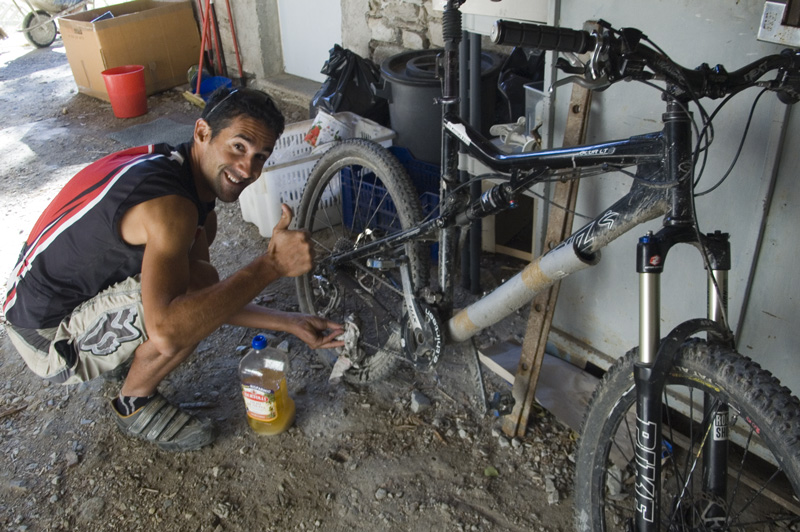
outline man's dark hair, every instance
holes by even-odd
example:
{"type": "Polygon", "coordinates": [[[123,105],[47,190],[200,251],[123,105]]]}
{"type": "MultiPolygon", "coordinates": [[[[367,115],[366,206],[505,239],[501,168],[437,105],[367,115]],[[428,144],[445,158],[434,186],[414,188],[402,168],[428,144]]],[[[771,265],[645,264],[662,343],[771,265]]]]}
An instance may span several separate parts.
{"type": "Polygon", "coordinates": [[[212,131],[212,139],[232,122],[234,118],[244,115],[260,121],[277,136],[281,135],[285,126],[285,121],[284,117],[270,96],[264,92],[256,89],[242,88],[231,89],[225,88],[220,88],[213,93],[206,106],[201,116],[209,125],[212,131]]]}

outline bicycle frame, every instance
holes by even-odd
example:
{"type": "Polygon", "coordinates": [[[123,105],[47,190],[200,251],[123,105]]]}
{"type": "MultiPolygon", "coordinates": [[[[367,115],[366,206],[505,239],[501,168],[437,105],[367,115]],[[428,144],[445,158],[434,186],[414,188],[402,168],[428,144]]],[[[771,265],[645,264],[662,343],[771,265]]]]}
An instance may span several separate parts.
{"type": "MultiPolygon", "coordinates": [[[[455,342],[465,341],[481,330],[494,324],[531,301],[539,293],[561,279],[598,262],[600,249],[639,224],[667,213],[671,207],[669,189],[649,187],[636,180],[630,191],[615,203],[551,250],[529,264],[520,272],[486,296],[458,312],[447,323],[449,338],[455,342]]],[[[625,140],[531,153],[512,155],[502,155],[476,131],[454,118],[444,117],[444,128],[459,139],[481,162],[494,169],[511,168],[515,170],[541,168],[562,169],[571,168],[580,169],[601,165],[635,161],[639,164],[637,174],[642,180],[658,172],[664,158],[665,136],[661,133],[639,136],[625,140]]],[[[440,264],[449,264],[448,249],[440,243],[440,264]]],[[[451,272],[445,268],[440,274],[440,286],[452,286],[451,282],[445,279],[451,272]]],[[[520,179],[519,187],[529,186],[536,178],[520,179]]]]}
{"type": "MultiPolygon", "coordinates": [[[[491,326],[526,304],[538,293],[563,278],[598,262],[600,249],[636,226],[668,212],[673,203],[671,190],[655,179],[655,188],[636,180],[630,191],[613,205],[547,253],[534,260],[519,273],[487,295],[450,317],[447,323],[448,339],[453,342],[465,341],[485,328],[491,326]]],[[[581,169],[606,164],[638,162],[637,174],[642,180],[666,173],[660,169],[665,158],[665,137],[664,132],[638,136],[625,140],[538,152],[510,155],[502,154],[478,132],[454,116],[444,116],[445,136],[466,146],[468,151],[489,167],[500,170],[531,170],[533,175],[511,181],[511,187],[528,188],[540,179],[534,170],[541,168],[564,169],[570,168],[581,169]]],[[[440,253],[439,264],[454,264],[455,248],[448,245],[455,238],[448,234],[457,228],[446,213],[436,218],[328,259],[332,266],[366,257],[379,248],[395,247],[411,240],[419,239],[435,231],[439,232],[440,253]]],[[[448,302],[452,300],[452,269],[440,267],[440,287],[443,293],[441,308],[450,308],[448,302]],[[444,291],[449,286],[451,293],[444,291]]],[[[442,193],[442,210],[446,210],[448,201],[455,196],[445,189],[442,193]]],[[[690,181],[691,176],[687,175],[684,180],[690,181]]]]}

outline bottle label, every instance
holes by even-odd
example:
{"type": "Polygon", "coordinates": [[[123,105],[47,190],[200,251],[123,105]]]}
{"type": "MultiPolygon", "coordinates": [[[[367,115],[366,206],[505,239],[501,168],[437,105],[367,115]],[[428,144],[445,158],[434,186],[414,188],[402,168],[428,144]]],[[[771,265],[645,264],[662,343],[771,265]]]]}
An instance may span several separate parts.
{"type": "Polygon", "coordinates": [[[275,391],[258,386],[252,385],[243,385],[242,387],[244,400],[248,416],[257,420],[267,422],[274,420],[277,416],[275,396],[275,391]]]}

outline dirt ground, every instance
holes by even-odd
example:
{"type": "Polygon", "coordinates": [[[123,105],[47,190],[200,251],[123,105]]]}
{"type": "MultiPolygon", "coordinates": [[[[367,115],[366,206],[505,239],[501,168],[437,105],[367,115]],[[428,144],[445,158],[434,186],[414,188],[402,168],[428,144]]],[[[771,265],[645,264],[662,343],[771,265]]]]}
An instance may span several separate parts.
{"type": "MultiPolygon", "coordinates": [[[[509,439],[500,434],[498,422],[480,410],[473,364],[460,349],[450,349],[434,373],[419,374],[405,368],[389,381],[361,389],[328,383],[329,369],[298,340],[290,338],[292,363],[288,386],[297,406],[296,426],[278,437],[253,435],[246,422],[237,373],[242,347],[259,331],[225,326],[199,345],[195,355],[166,379],[159,390],[168,398],[215,422],[222,428],[218,441],[203,450],[180,455],[120,436],[107,410],[108,401],[119,388],[100,379],[73,387],[50,386],[30,373],[12,348],[4,344],[0,354],[0,529],[14,531],[118,530],[225,531],[331,530],[564,531],[571,529],[571,491],[575,434],[539,408],[525,438],[509,439]],[[432,404],[418,411],[411,405],[412,391],[423,394],[432,404]]],[[[71,175],[91,161],[122,146],[108,136],[111,132],[164,117],[191,124],[199,114],[175,89],[149,98],[147,115],[126,121],[114,118],[109,104],[78,93],[60,39],[48,49],[34,49],[18,35],[0,42],[0,148],[0,275],[5,280],[37,215],[71,175]]],[[[223,277],[259,254],[267,244],[253,225],[243,222],[238,204],[220,205],[220,231],[211,253],[223,277]]],[[[283,309],[297,309],[293,281],[283,280],[264,290],[258,301],[283,309]]],[[[521,333],[528,310],[511,317],[477,340],[484,345],[521,333]]],[[[483,281],[488,285],[513,272],[514,264],[500,266],[488,256],[483,281]]],[[[305,119],[304,110],[285,109],[290,122],[305,119]]],[[[489,393],[505,385],[494,376],[486,375],[489,393]]],[[[4,324],[0,318],[0,338],[6,343],[4,324]]]]}

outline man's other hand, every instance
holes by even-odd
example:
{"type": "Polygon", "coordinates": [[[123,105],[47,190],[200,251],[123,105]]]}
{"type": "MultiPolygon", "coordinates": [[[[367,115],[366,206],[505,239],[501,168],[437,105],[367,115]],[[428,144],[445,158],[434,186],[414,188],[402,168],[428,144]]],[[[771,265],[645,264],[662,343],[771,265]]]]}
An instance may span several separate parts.
{"type": "Polygon", "coordinates": [[[336,338],[344,333],[344,327],[339,324],[317,316],[296,313],[291,315],[291,326],[287,332],[289,332],[304,342],[312,349],[343,347],[344,342],[336,338]]]}

